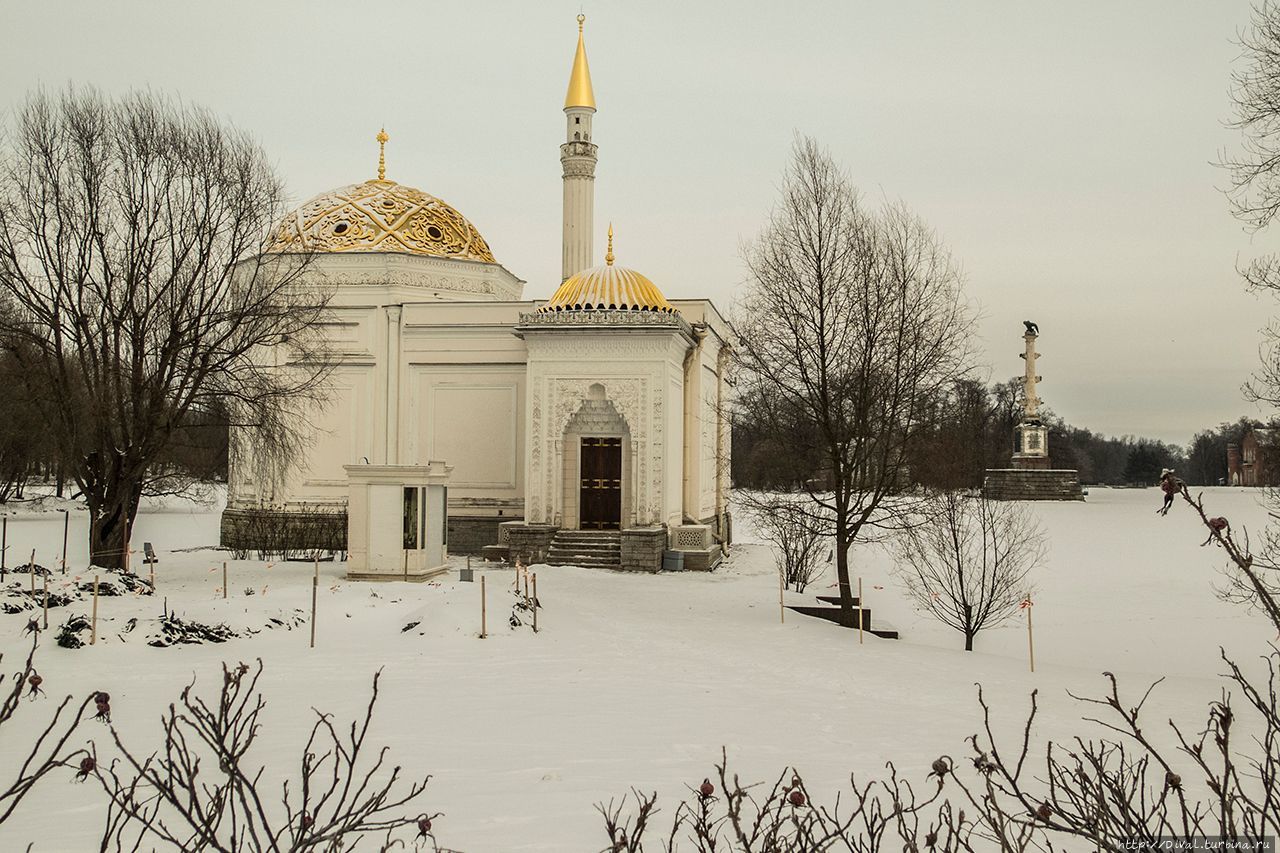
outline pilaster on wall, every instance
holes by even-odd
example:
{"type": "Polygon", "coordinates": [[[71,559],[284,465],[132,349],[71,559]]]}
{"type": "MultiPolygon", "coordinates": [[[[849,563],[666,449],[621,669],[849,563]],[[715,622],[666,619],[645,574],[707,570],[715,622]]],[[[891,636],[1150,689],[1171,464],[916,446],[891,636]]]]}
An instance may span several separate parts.
{"type": "Polygon", "coordinates": [[[402,305],[391,305],[385,307],[387,323],[387,340],[385,382],[386,405],[383,435],[383,457],[386,464],[399,464],[399,402],[401,389],[400,374],[402,339],[402,305]]]}

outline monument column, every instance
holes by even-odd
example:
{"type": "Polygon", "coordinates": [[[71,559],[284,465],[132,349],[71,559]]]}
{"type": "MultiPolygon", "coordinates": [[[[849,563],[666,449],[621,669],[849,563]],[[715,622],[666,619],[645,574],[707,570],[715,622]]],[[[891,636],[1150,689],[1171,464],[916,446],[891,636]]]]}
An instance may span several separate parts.
{"type": "Polygon", "coordinates": [[[986,469],[982,491],[985,497],[996,500],[1083,500],[1084,496],[1077,470],[1052,467],[1048,446],[1049,428],[1040,415],[1041,401],[1036,390],[1041,378],[1037,373],[1038,353],[1035,348],[1039,332],[1035,322],[1024,321],[1024,352],[1020,354],[1025,361],[1023,410],[1021,420],[1014,428],[1015,445],[1010,468],[986,469]]]}
{"type": "Polygon", "coordinates": [[[1025,361],[1024,386],[1024,408],[1022,420],[1015,429],[1016,448],[1011,461],[1014,467],[1024,469],[1049,469],[1051,465],[1048,448],[1048,429],[1039,416],[1040,399],[1037,394],[1037,384],[1041,379],[1036,370],[1036,362],[1039,356],[1035,349],[1038,336],[1038,328],[1035,323],[1026,320],[1024,338],[1025,349],[1021,356],[1025,361]]]}

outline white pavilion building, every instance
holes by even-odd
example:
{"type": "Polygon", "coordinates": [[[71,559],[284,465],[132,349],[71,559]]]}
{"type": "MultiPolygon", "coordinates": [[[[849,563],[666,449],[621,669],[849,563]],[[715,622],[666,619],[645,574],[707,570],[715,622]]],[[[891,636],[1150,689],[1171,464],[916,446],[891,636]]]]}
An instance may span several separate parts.
{"type": "MultiPolygon", "coordinates": [[[[453,553],[477,553],[500,542],[524,558],[654,570],[666,549],[681,549],[690,568],[711,568],[729,543],[729,435],[726,369],[734,335],[710,300],[667,300],[655,282],[615,261],[612,227],[603,264],[593,265],[593,194],[598,148],[591,135],[596,108],[579,16],[579,36],[564,108],[568,129],[560,150],[564,184],[563,281],[548,302],[523,300],[524,283],[499,262],[476,227],[454,207],[425,192],[387,179],[382,155],[377,178],[320,194],[290,214],[277,230],[273,250],[315,252],[306,274],[333,293],[324,333],[337,360],[325,406],[314,414],[314,440],[281,483],[267,487],[233,465],[221,538],[230,547],[253,548],[254,519],[302,517],[305,510],[345,510],[353,494],[353,478],[366,485],[429,469],[447,504],[447,548],[453,553]]],[[[385,570],[352,539],[353,576],[377,576],[385,570]]],[[[405,576],[426,577],[438,569],[402,554],[405,576]]],[[[405,550],[426,547],[409,541],[406,487],[405,550]]]]}

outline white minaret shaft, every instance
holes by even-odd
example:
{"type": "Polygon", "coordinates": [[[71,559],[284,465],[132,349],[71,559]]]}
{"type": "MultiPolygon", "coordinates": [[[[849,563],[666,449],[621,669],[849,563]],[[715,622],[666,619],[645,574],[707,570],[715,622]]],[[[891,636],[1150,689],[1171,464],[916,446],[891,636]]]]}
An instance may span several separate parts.
{"type": "Polygon", "coordinates": [[[592,118],[596,110],[584,43],[583,26],[586,16],[579,14],[579,37],[564,107],[567,120],[566,141],[560,147],[563,172],[563,212],[562,281],[574,274],[593,265],[594,176],[597,159],[597,147],[592,141],[592,118]]]}

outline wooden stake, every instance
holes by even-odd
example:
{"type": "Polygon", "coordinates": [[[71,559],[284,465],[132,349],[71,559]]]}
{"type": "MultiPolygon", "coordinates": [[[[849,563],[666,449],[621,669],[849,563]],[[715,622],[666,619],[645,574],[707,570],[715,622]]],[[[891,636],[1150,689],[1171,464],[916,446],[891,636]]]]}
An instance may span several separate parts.
{"type": "Polygon", "coordinates": [[[481,630],[480,639],[486,638],[487,634],[486,617],[487,619],[485,577],[482,573],[481,584],[481,630]]]}
{"type": "Polygon", "coordinates": [[[127,511],[124,516],[124,541],[123,568],[125,573],[129,573],[130,557],[129,553],[131,534],[129,523],[129,518],[127,511]]]}
{"type": "Polygon", "coordinates": [[[779,573],[779,595],[780,617],[780,623],[785,624],[784,584],[784,573],[780,568],[779,573]]]}
{"type": "Polygon", "coordinates": [[[43,579],[43,627],[46,631],[48,628],[48,576],[46,575],[43,579]]]}
{"type": "Polygon", "coordinates": [[[222,565],[223,573],[222,582],[223,596],[224,600],[228,598],[228,566],[225,560],[222,565]]]}
{"type": "Polygon", "coordinates": [[[1035,673],[1034,650],[1032,612],[1033,606],[1029,595],[1026,600],[1027,622],[1030,672],[1035,673]]]}
{"type": "Polygon", "coordinates": [[[0,581],[4,580],[6,566],[7,550],[7,515],[0,522],[0,581]]]}
{"type": "Polygon", "coordinates": [[[62,574],[66,575],[67,567],[67,563],[66,559],[67,551],[69,528],[69,510],[64,510],[64,532],[62,552],[62,574]]]}
{"type": "Polygon", "coordinates": [[[860,645],[864,643],[864,635],[863,624],[865,612],[865,602],[863,596],[863,586],[861,577],[858,578],[858,596],[859,604],[858,615],[859,641],[860,645]]]}
{"type": "Polygon", "coordinates": [[[98,605],[99,591],[99,575],[95,574],[93,584],[92,614],[91,625],[91,638],[90,645],[96,645],[98,605]]]}
{"type": "Polygon", "coordinates": [[[526,571],[524,578],[524,595],[526,606],[529,602],[529,575],[526,571]]]}
{"type": "Polygon", "coordinates": [[[29,562],[31,591],[32,596],[34,597],[35,589],[35,550],[33,549],[29,562]]]}
{"type": "Polygon", "coordinates": [[[154,593],[155,587],[155,566],[154,562],[149,564],[149,577],[151,588],[154,593]]]}
{"type": "Polygon", "coordinates": [[[538,602],[536,580],[536,573],[533,573],[532,577],[533,599],[532,603],[533,609],[533,629],[534,633],[538,633],[538,602]]]}
{"type": "Polygon", "coordinates": [[[318,590],[318,556],[315,561],[315,573],[313,579],[313,590],[311,608],[311,618],[310,647],[314,648],[315,644],[316,630],[316,617],[318,590]]]}

